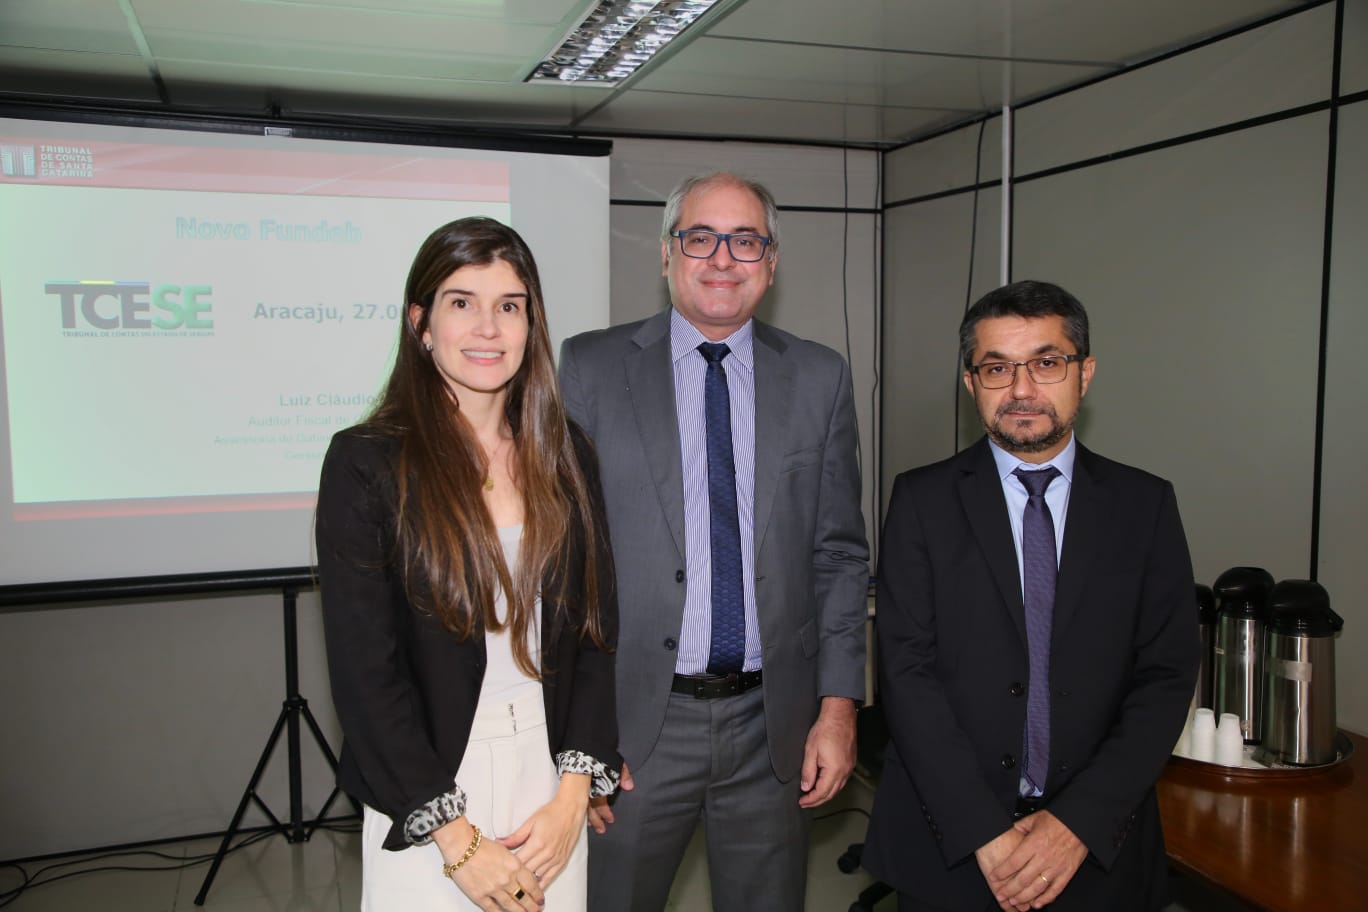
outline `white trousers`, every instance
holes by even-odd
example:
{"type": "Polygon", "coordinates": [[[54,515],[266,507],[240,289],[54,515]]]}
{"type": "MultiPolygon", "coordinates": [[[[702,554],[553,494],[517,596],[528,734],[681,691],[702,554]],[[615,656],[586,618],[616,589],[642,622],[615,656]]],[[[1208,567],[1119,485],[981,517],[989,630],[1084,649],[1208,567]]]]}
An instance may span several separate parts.
{"type": "MultiPolygon", "coordinates": [[[[467,795],[466,817],[490,839],[511,834],[537,809],[549,801],[559,784],[554,762],[550,759],[541,686],[534,683],[508,699],[488,700],[481,697],[467,750],[455,780],[467,795]]],[[[435,843],[387,852],[381,845],[392,824],[389,817],[368,806],[363,808],[362,877],[361,912],[478,912],[479,908],[449,879],[442,876],[443,859],[435,843]]],[[[587,846],[583,832],[565,868],[546,890],[546,912],[586,912],[587,846]]]]}

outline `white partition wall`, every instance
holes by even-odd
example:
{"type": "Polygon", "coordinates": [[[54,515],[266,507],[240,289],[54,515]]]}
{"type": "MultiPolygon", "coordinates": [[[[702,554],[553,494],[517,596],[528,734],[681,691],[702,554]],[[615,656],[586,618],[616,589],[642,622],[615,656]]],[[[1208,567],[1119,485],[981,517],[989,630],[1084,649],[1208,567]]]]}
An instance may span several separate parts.
{"type": "Polygon", "coordinates": [[[883,357],[883,446],[886,457],[881,507],[887,505],[893,475],[909,466],[934,461],[957,449],[956,414],[961,429],[977,430],[972,407],[966,407],[959,375],[956,339],[958,323],[967,304],[998,285],[1000,189],[991,187],[979,193],[976,207],[973,193],[958,194],[886,211],[885,334],[883,357]],[[971,284],[969,247],[975,207],[979,215],[971,284]]]}
{"type": "Polygon", "coordinates": [[[1040,102],[1020,107],[1015,120],[1014,171],[1019,179],[1048,168],[1074,165],[1102,156],[1135,149],[1324,101],[1329,97],[1335,9],[1333,2],[1312,9],[1040,102]]]}
{"type": "MultiPolygon", "coordinates": [[[[1337,4],[1331,2],[1014,111],[1011,277],[1052,280],[1076,293],[1090,310],[1098,369],[1079,423],[1081,440],[1104,454],[1140,465],[1175,481],[1199,581],[1209,583],[1234,564],[1264,566],[1278,579],[1318,577],[1346,624],[1339,642],[1339,724],[1368,732],[1368,609],[1356,571],[1368,546],[1368,495],[1361,468],[1367,437],[1354,382],[1368,330],[1368,177],[1368,0],[1345,0],[1339,105],[1332,103],[1337,4]],[[1328,195],[1332,142],[1336,151],[1333,198],[1328,195]],[[1323,406],[1323,444],[1317,457],[1318,413],[1323,406]],[[1331,259],[1326,287],[1327,224],[1331,259]]],[[[954,328],[963,309],[969,239],[967,220],[977,125],[887,154],[883,486],[885,495],[897,470],[949,455],[952,425],[959,417],[961,446],[980,433],[971,413],[940,404],[953,379],[954,328]]],[[[977,255],[996,253],[997,219],[980,206],[977,255]]],[[[993,181],[999,155],[987,145],[983,181],[993,181]]],[[[998,283],[980,284],[977,262],[974,296],[998,283]]]]}
{"type": "Polygon", "coordinates": [[[1306,578],[1309,566],[1326,151],[1326,114],[1319,113],[1018,184],[1015,197],[1013,277],[1052,279],[1072,291],[1089,310],[1097,369],[1080,423],[1080,438],[1101,452],[1141,466],[1174,481],[1190,541],[1196,578],[1209,584],[1229,566],[1263,566],[1277,578],[1306,578]]]}
{"type": "Polygon", "coordinates": [[[1345,12],[1342,33],[1341,96],[1347,96],[1368,91],[1368,3],[1363,0],[1345,0],[1345,12]]]}
{"type": "MultiPolygon", "coordinates": [[[[227,827],[282,708],[285,695],[281,595],[209,597],[191,601],[90,604],[0,615],[0,687],[6,696],[4,712],[5,748],[0,753],[0,802],[7,825],[0,829],[0,857],[10,859],[160,838],[222,831],[227,827]]],[[[341,742],[329,695],[318,599],[309,593],[298,600],[299,686],[335,751],[341,742]]],[[[301,751],[305,814],[315,816],[332,787],[332,775],[306,728],[301,751]]],[[[279,817],[289,820],[287,746],[283,734],[257,792],[279,817]]],[[[254,809],[243,825],[252,826],[268,822],[254,809]]],[[[331,813],[351,813],[346,804],[335,805],[331,813]]],[[[193,869],[186,877],[204,877],[193,869]]]]}
{"type": "MultiPolygon", "coordinates": [[[[1342,720],[1361,732],[1368,729],[1368,597],[1365,593],[1365,557],[1368,553],[1368,484],[1363,467],[1368,459],[1368,436],[1363,415],[1365,348],[1368,330],[1368,166],[1368,101],[1341,108],[1339,117],[1332,256],[1327,328],[1325,408],[1318,578],[1331,594],[1336,610],[1345,618],[1345,630],[1339,642],[1337,695],[1342,720]]],[[[1368,3],[1358,2],[1360,35],[1368,39],[1368,3]]],[[[1360,41],[1359,73],[1368,71],[1368,42],[1360,41]]]]}

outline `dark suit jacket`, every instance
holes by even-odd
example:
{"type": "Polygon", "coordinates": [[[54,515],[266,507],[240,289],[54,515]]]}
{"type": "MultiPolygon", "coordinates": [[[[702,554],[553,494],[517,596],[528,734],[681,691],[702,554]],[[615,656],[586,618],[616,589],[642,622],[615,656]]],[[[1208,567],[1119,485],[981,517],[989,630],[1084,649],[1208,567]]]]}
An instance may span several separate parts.
{"type": "MultiPolygon", "coordinates": [[[[756,599],[763,651],[763,699],[771,763],[778,777],[786,782],[800,771],[806,737],[824,694],[863,700],[868,556],[861,510],[854,407],[848,365],[835,351],[754,322],[756,440],[754,526],[756,599]]],[[[669,310],[640,322],[578,336],[566,341],[561,354],[561,382],[567,410],[595,440],[602,466],[610,530],[615,549],[621,619],[618,702],[622,752],[630,766],[639,766],[650,753],[661,730],[675,666],[685,600],[685,533],[681,456],[670,353],[669,310]]]]}
{"type": "MultiPolygon", "coordinates": [[[[1020,577],[1001,483],[986,439],[945,461],[904,473],[896,479],[882,540],[877,607],[882,699],[893,740],[875,803],[864,860],[877,877],[935,908],[983,910],[993,905],[973,851],[1008,829],[1018,789],[1029,668],[1020,577]]],[[[1090,854],[1052,909],[1158,909],[1162,906],[1166,865],[1153,787],[1181,730],[1195,683],[1198,647],[1191,566],[1172,487],[1161,479],[1096,455],[1078,445],[1064,533],[1051,642],[1051,763],[1044,804],[1085,843],[1090,854]]]]}
{"type": "MultiPolygon", "coordinates": [[[[485,638],[480,628],[464,641],[410,604],[392,559],[397,504],[393,466],[399,440],[365,435],[354,427],[336,434],[325,457],[320,484],[316,531],[326,645],[333,698],[344,736],[337,782],[349,794],[395,821],[384,847],[405,848],[402,827],[412,810],[450,790],[466,749],[486,665],[485,638]]],[[[543,688],[551,753],[578,750],[616,770],[621,763],[616,747],[613,655],[595,649],[591,640],[580,635],[584,604],[568,599],[566,604],[542,602],[543,688]]],[[[604,631],[611,638],[616,634],[616,607],[611,562],[605,540],[599,585],[604,631]]],[[[597,469],[591,446],[581,430],[572,427],[577,453],[598,505],[598,529],[604,529],[597,469]]],[[[583,524],[574,516],[567,593],[583,592],[583,524]]]]}

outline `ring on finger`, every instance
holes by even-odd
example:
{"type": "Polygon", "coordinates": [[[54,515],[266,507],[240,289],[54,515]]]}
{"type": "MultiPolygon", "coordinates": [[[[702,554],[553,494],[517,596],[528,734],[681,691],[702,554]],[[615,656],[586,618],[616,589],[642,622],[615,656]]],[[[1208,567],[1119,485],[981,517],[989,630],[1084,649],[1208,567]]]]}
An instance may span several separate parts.
{"type": "Polygon", "coordinates": [[[521,887],[520,886],[512,895],[515,900],[522,900],[526,894],[525,890],[521,887]]]}
{"type": "Polygon", "coordinates": [[[1044,882],[1047,887],[1051,883],[1047,875],[1043,871],[1039,875],[1040,879],[1044,882]]]}

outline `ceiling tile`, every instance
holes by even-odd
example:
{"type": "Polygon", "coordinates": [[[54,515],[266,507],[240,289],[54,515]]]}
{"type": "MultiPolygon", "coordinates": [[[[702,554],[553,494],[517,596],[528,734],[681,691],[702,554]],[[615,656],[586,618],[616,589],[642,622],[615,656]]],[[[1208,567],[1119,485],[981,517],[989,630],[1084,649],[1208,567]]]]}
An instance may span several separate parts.
{"type": "Polygon", "coordinates": [[[116,3],[93,4],[85,0],[3,0],[0,4],[0,55],[8,59],[24,50],[78,51],[138,55],[138,48],[127,21],[116,3]]]}
{"type": "Polygon", "coordinates": [[[537,61],[540,48],[550,45],[560,37],[555,27],[491,20],[463,20],[448,18],[414,18],[364,10],[316,10],[298,6],[239,2],[206,6],[190,2],[140,20],[153,55],[182,56],[186,44],[197,42],[213,60],[234,60],[234,55],[261,47],[312,49],[313,55],[330,54],[337,60],[332,69],[342,69],[353,56],[374,52],[415,52],[456,60],[473,55],[486,58],[503,56],[524,63],[528,71],[537,61]],[[226,50],[213,52],[215,46],[226,50]]]}
{"type": "Polygon", "coordinates": [[[924,136],[964,121],[966,117],[960,113],[926,109],[894,108],[883,111],[883,138],[886,144],[900,144],[920,136],[924,136]]]}
{"type": "Polygon", "coordinates": [[[1299,3],[1292,0],[846,0],[737,0],[621,90],[521,83],[522,79],[592,4],[594,0],[0,0],[0,94],[193,106],[229,114],[256,114],[270,107],[305,113],[607,132],[777,139],[831,143],[897,143],[1001,106],[1005,98],[1017,103],[1110,71],[1118,65],[1299,3]],[[1018,58],[1007,71],[999,59],[1008,51],[1018,58]]]}
{"type": "Polygon", "coordinates": [[[5,92],[26,96],[45,102],[54,97],[92,101],[137,102],[156,102],[160,100],[157,87],[144,61],[136,56],[98,54],[62,51],[36,51],[10,48],[0,53],[0,83],[5,92]]]}
{"type": "Polygon", "coordinates": [[[1306,4],[1304,0],[1152,0],[1142,3],[1125,0],[852,0],[837,4],[826,0],[750,0],[708,30],[710,35],[968,55],[1003,56],[1083,62],[1127,62],[1286,9],[1306,4]]]}
{"type": "Polygon", "coordinates": [[[309,85],[299,85],[296,71],[253,66],[244,73],[229,67],[198,65],[183,71],[171,63],[166,74],[174,104],[200,107],[211,106],[261,111],[278,104],[287,116],[351,116],[385,120],[536,127],[566,130],[603,95],[585,89],[471,83],[458,81],[384,76],[338,74],[309,85]],[[284,93],[278,87],[293,79],[295,87],[284,93]]]}
{"type": "Polygon", "coordinates": [[[1011,38],[1015,53],[1033,58],[1107,60],[1132,63],[1292,8],[1309,5],[1307,0],[1151,0],[1139,3],[1126,0],[1055,0],[1013,5],[1014,15],[1011,38]]]}
{"type": "Polygon", "coordinates": [[[1111,69],[1057,64],[1006,63],[972,59],[754,43],[749,41],[703,38],[686,47],[669,60],[669,65],[651,72],[638,84],[645,89],[769,99],[866,104],[973,111],[1000,107],[1004,101],[1005,78],[1010,77],[1010,98],[1015,101],[1102,74],[1111,69]]]}
{"type": "Polygon", "coordinates": [[[274,5],[318,11],[327,10],[362,10],[397,16],[454,18],[552,25],[570,18],[582,19],[586,8],[586,0],[238,0],[245,4],[274,5]]]}
{"type": "Polygon", "coordinates": [[[254,70],[267,69],[289,74],[283,85],[320,88],[370,77],[517,83],[523,74],[523,60],[491,54],[452,55],[400,50],[382,45],[341,48],[316,43],[277,38],[247,43],[211,33],[159,34],[152,39],[164,77],[197,78],[195,68],[216,67],[225,74],[240,73],[229,78],[255,82],[254,70]]]}
{"type": "Polygon", "coordinates": [[[663,93],[637,90],[621,94],[608,105],[576,125],[585,130],[613,130],[670,135],[690,134],[705,138],[749,138],[861,144],[879,144],[894,140],[917,123],[928,124],[944,122],[949,115],[942,111],[901,111],[894,118],[877,107],[778,100],[758,102],[750,99],[663,93]]]}

